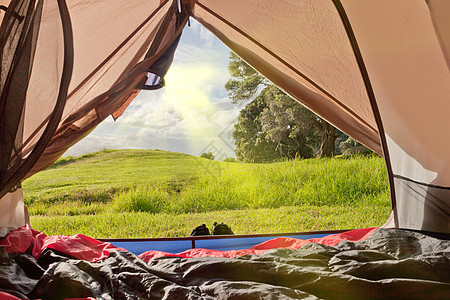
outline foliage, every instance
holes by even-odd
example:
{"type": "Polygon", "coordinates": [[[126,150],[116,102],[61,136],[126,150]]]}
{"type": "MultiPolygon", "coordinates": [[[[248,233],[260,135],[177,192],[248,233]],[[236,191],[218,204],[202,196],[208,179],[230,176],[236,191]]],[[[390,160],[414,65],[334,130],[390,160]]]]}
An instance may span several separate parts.
{"type": "Polygon", "coordinates": [[[241,112],[233,134],[235,139],[237,148],[236,153],[238,159],[247,162],[265,162],[295,157],[312,157],[316,155],[323,157],[332,157],[335,152],[335,141],[340,133],[331,125],[314,114],[287,95],[271,83],[235,54],[232,51],[230,55],[229,70],[232,77],[225,85],[232,103],[241,103],[253,100],[241,112]]]}
{"type": "Polygon", "coordinates": [[[237,233],[276,232],[381,226],[388,216],[390,209],[387,180],[383,160],[376,156],[323,159],[294,160],[271,164],[237,164],[214,161],[218,168],[217,172],[206,172],[207,165],[203,159],[182,154],[151,150],[124,150],[107,153],[102,152],[70,164],[41,172],[26,180],[23,185],[25,197],[30,213],[33,227],[49,234],[68,234],[81,233],[97,237],[125,237],[180,236],[188,234],[194,227],[202,223],[215,221],[229,223],[237,233]],[[73,175],[72,181],[57,181],[73,175]],[[108,186],[104,181],[113,180],[108,186]],[[249,218],[252,222],[251,226],[247,224],[249,218]],[[273,214],[285,219],[279,220],[273,214]],[[295,225],[288,225],[292,221],[295,225]]]}
{"type": "Polygon", "coordinates": [[[262,126],[260,120],[260,115],[267,105],[263,97],[257,97],[255,100],[248,104],[241,110],[238,118],[238,122],[234,125],[233,137],[235,141],[236,148],[235,153],[238,160],[245,162],[272,162],[278,158],[278,154],[276,151],[276,144],[266,138],[266,133],[262,131],[262,126]]]}
{"type": "Polygon", "coordinates": [[[246,162],[271,162],[278,159],[286,159],[298,157],[307,158],[313,157],[318,150],[320,137],[314,127],[317,120],[316,116],[304,107],[299,104],[276,87],[272,85],[265,88],[255,100],[247,105],[240,113],[233,135],[237,147],[236,154],[239,160],[246,162]]]}
{"type": "Polygon", "coordinates": [[[266,138],[276,144],[276,148],[282,158],[293,158],[299,156],[303,158],[308,158],[313,157],[318,148],[319,142],[319,136],[313,125],[319,120],[314,114],[291,98],[279,89],[274,86],[269,86],[262,92],[267,104],[267,108],[262,111],[260,118],[263,132],[266,132],[266,138]]]}
{"type": "Polygon", "coordinates": [[[213,156],[212,152],[208,152],[210,153],[203,153],[199,156],[202,158],[211,159],[209,160],[214,160],[214,154],[213,156]]]}
{"type": "Polygon", "coordinates": [[[112,203],[112,207],[114,212],[139,212],[158,213],[162,211],[166,208],[169,203],[169,196],[168,191],[160,188],[153,188],[137,188],[123,192],[117,195],[114,199],[112,203]]]}
{"type": "Polygon", "coordinates": [[[230,60],[228,68],[230,74],[233,78],[227,81],[225,85],[232,103],[236,104],[253,98],[258,92],[261,85],[270,85],[270,82],[250,66],[246,63],[238,56],[234,52],[230,52],[230,60]]]}
{"type": "Polygon", "coordinates": [[[236,159],[233,157],[228,157],[224,159],[224,162],[236,162],[236,159]]]}
{"type": "Polygon", "coordinates": [[[348,155],[358,153],[371,153],[372,151],[357,141],[350,137],[347,138],[347,139],[343,141],[339,144],[339,148],[342,153],[348,155]]]}
{"type": "Polygon", "coordinates": [[[340,148],[343,150],[349,149],[358,145],[359,143],[357,141],[350,137],[348,137],[348,139],[340,143],[340,148]]]}

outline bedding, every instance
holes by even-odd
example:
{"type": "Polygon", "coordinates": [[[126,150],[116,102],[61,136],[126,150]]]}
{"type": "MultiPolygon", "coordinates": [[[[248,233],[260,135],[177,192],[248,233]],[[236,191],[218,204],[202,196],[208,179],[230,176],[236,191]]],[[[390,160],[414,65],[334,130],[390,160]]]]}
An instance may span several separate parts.
{"type": "Polygon", "coordinates": [[[450,295],[450,241],[418,232],[398,229],[361,229],[318,239],[302,240],[280,237],[245,250],[233,251],[222,251],[202,249],[193,249],[178,254],[150,251],[138,256],[123,249],[81,235],[48,237],[25,226],[0,241],[0,299],[52,299],[75,298],[116,299],[384,299],[389,298],[402,299],[448,299],[450,295]]]}

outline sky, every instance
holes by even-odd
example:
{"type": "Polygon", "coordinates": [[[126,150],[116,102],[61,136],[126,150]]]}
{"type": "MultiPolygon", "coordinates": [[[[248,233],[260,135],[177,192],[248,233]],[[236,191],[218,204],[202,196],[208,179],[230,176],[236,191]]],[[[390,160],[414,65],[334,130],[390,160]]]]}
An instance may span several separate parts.
{"type": "Polygon", "coordinates": [[[115,121],[110,117],[98,126],[91,134],[68,150],[64,156],[77,156],[105,149],[157,149],[183,153],[198,156],[205,152],[212,152],[218,161],[228,157],[234,157],[234,142],[231,135],[241,107],[231,103],[224,86],[230,76],[228,70],[229,54],[230,50],[219,40],[197,22],[191,19],[191,26],[184,29],[173,63],[166,76],[166,86],[160,90],[148,91],[143,90],[133,101],[121,117],[115,121]]]}

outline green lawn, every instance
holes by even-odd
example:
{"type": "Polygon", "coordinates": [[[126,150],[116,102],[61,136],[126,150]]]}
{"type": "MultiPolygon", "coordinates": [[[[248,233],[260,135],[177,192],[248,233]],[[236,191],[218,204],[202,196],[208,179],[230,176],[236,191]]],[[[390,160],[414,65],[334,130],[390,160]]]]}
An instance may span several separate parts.
{"type": "Polygon", "coordinates": [[[140,237],[185,236],[196,226],[203,223],[210,225],[215,221],[228,223],[237,234],[265,233],[357,228],[382,225],[389,215],[390,209],[387,177],[382,159],[375,156],[361,156],[327,159],[295,160],[271,164],[224,163],[172,152],[153,150],[107,150],[77,158],[62,158],[51,168],[35,175],[23,183],[25,201],[29,209],[33,228],[48,234],[71,234],[80,233],[99,238],[113,237],[117,238],[140,237]]]}

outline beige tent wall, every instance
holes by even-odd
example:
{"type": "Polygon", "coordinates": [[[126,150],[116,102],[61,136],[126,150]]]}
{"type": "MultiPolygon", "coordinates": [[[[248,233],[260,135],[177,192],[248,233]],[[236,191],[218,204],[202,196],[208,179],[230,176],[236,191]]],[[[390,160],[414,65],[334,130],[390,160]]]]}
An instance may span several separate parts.
{"type": "Polygon", "coordinates": [[[23,193],[21,188],[6,194],[2,199],[1,197],[0,206],[0,237],[4,237],[9,232],[16,229],[21,226],[25,225],[25,215],[23,197],[23,193]]]}
{"type": "Polygon", "coordinates": [[[447,15],[450,10],[450,1],[444,0],[428,0],[427,3],[430,10],[432,20],[437,36],[439,40],[442,51],[446,59],[448,67],[450,67],[450,17],[447,15]]]}
{"type": "MultiPolygon", "coordinates": [[[[441,28],[449,22],[441,18],[434,20],[426,1],[419,0],[377,1],[357,1],[343,0],[343,4],[352,26],[367,68],[384,127],[395,180],[396,211],[399,227],[437,231],[450,232],[449,212],[450,186],[450,161],[449,157],[450,141],[450,117],[450,74],[446,58],[445,43],[449,37],[448,27],[441,28]]],[[[441,1],[439,9],[447,8],[447,16],[450,8],[448,0],[446,5],[441,1]]]]}

